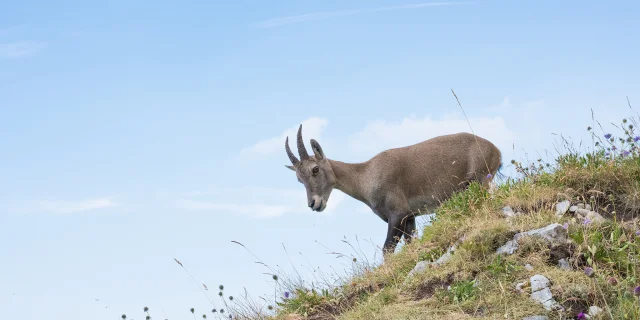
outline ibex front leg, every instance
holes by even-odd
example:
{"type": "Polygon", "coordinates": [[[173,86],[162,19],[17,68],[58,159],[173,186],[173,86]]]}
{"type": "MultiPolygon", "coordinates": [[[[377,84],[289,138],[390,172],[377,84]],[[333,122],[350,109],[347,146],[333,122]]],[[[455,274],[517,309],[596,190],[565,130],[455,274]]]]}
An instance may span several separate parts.
{"type": "Polygon", "coordinates": [[[383,250],[383,256],[394,253],[396,247],[399,240],[402,236],[404,228],[403,229],[401,218],[395,216],[388,218],[388,229],[386,239],[384,243],[383,250]]]}

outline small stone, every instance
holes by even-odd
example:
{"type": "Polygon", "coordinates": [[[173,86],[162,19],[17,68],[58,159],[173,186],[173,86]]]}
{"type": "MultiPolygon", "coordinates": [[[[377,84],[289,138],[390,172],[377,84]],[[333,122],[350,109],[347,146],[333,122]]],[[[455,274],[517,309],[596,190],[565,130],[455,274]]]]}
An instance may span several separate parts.
{"type": "Polygon", "coordinates": [[[407,278],[409,278],[413,276],[413,275],[417,273],[421,273],[428,269],[431,264],[433,264],[432,262],[426,261],[419,261],[413,269],[407,274],[407,278]]]}
{"type": "Polygon", "coordinates": [[[510,206],[507,206],[502,209],[502,211],[503,215],[508,218],[512,217],[516,215],[513,210],[510,206]]]}
{"type": "Polygon", "coordinates": [[[531,293],[531,299],[543,305],[545,309],[550,311],[552,310],[562,308],[558,303],[553,297],[551,290],[548,287],[541,290],[531,293]]]}
{"type": "Polygon", "coordinates": [[[566,200],[556,204],[556,215],[561,216],[565,214],[569,209],[570,205],[570,201],[566,200]]]}
{"type": "Polygon", "coordinates": [[[450,260],[457,247],[455,244],[449,248],[447,252],[434,262],[435,265],[440,265],[445,263],[450,260]]]}
{"type": "Polygon", "coordinates": [[[533,276],[530,279],[532,292],[535,292],[549,287],[550,283],[549,279],[542,275],[538,274],[533,276]]]}
{"type": "Polygon", "coordinates": [[[530,264],[526,264],[524,267],[525,269],[529,271],[533,271],[534,269],[534,267],[530,264]]]}
{"type": "Polygon", "coordinates": [[[585,267],[584,270],[583,269],[585,275],[589,277],[593,277],[595,273],[594,269],[590,267],[585,267]]]}
{"type": "Polygon", "coordinates": [[[551,242],[556,241],[563,241],[567,239],[567,231],[561,225],[557,223],[553,223],[545,227],[528,231],[523,233],[519,233],[514,236],[514,240],[518,240],[520,238],[524,236],[534,236],[543,238],[543,239],[551,242]]]}
{"type": "Polygon", "coordinates": [[[585,204],[581,203],[578,203],[576,206],[580,209],[585,209],[585,204]]]}
{"type": "Polygon", "coordinates": [[[431,267],[438,266],[443,264],[450,260],[453,254],[457,248],[457,243],[462,242],[458,240],[458,242],[450,247],[445,254],[444,254],[439,258],[435,261],[432,262],[428,261],[419,261],[413,269],[408,273],[406,277],[405,282],[412,277],[417,273],[421,273],[431,267]]]}
{"type": "Polygon", "coordinates": [[[573,214],[574,213],[577,211],[578,207],[576,206],[572,206],[569,208],[569,212],[573,214]]]}
{"type": "Polygon", "coordinates": [[[590,210],[592,210],[592,206],[590,204],[586,204],[585,207],[585,209],[590,210]]]}
{"type": "Polygon", "coordinates": [[[558,260],[558,267],[564,270],[571,270],[571,267],[567,260],[565,258],[561,258],[563,259],[558,260]]]}
{"type": "Polygon", "coordinates": [[[498,248],[496,252],[498,254],[506,254],[510,255],[514,253],[518,248],[519,246],[516,240],[510,240],[504,245],[498,248]]]}
{"type": "Polygon", "coordinates": [[[604,221],[606,220],[603,216],[596,212],[585,209],[579,209],[576,211],[576,215],[582,220],[583,220],[583,224],[589,224],[593,222],[599,223],[604,221]]]}
{"type": "Polygon", "coordinates": [[[591,220],[595,222],[602,222],[606,220],[603,216],[598,213],[594,211],[590,211],[586,216],[586,218],[591,220]]]}
{"type": "Polygon", "coordinates": [[[597,306],[593,306],[589,307],[589,316],[593,317],[602,312],[603,310],[603,309],[597,306]]]}
{"type": "Polygon", "coordinates": [[[566,241],[567,237],[567,230],[563,228],[563,226],[557,223],[554,223],[542,228],[536,229],[521,233],[515,234],[514,239],[509,241],[502,246],[497,249],[496,254],[506,254],[511,255],[519,248],[518,241],[522,236],[531,236],[540,237],[549,242],[557,242],[566,241]]]}

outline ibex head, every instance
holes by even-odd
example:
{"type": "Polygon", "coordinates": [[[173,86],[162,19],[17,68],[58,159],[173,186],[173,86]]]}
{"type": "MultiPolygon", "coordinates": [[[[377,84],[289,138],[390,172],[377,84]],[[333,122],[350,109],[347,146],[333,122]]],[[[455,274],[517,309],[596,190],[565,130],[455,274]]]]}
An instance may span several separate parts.
{"type": "Polygon", "coordinates": [[[285,149],[292,165],[286,165],[286,167],[296,172],[297,180],[305,186],[307,194],[308,205],[312,210],[320,212],[326,208],[329,197],[336,182],[336,178],[331,166],[322,149],[318,142],[312,138],[310,141],[314,156],[309,156],[303,142],[302,133],[302,125],[300,125],[297,135],[297,147],[300,158],[298,160],[289,147],[288,136],[285,142],[285,149]]]}

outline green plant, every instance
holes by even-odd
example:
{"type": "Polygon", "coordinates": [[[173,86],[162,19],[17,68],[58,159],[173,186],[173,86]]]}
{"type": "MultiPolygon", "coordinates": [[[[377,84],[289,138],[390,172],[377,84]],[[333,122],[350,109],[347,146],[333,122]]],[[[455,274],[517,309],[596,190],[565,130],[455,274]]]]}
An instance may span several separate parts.
{"type": "Polygon", "coordinates": [[[495,256],[491,263],[487,266],[487,270],[491,273],[492,276],[497,277],[501,277],[510,278],[515,273],[524,269],[524,268],[520,266],[513,261],[507,258],[505,258],[501,255],[495,255],[495,256]]]}
{"type": "Polygon", "coordinates": [[[449,291],[449,295],[454,303],[460,303],[475,298],[478,291],[475,285],[476,284],[475,280],[469,280],[465,281],[460,281],[452,284],[449,291]]]}

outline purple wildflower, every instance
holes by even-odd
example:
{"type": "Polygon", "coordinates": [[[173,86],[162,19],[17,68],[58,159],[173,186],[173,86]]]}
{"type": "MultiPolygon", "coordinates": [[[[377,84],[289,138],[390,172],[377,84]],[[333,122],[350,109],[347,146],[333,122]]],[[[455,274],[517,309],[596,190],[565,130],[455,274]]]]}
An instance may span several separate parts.
{"type": "Polygon", "coordinates": [[[607,156],[610,156],[610,152],[606,152],[605,155],[605,156],[609,157],[607,156]]]}
{"type": "Polygon", "coordinates": [[[612,134],[608,133],[603,136],[607,139],[610,139],[612,136],[612,134]]]}
{"type": "Polygon", "coordinates": [[[564,223],[562,227],[566,230],[568,230],[569,224],[568,223],[564,223]]]}
{"type": "Polygon", "coordinates": [[[581,312],[577,315],[577,319],[580,320],[586,320],[587,318],[587,316],[583,313],[585,312],[581,312]]]}
{"type": "Polygon", "coordinates": [[[633,139],[634,142],[636,142],[640,141],[640,136],[635,136],[633,139]]]}
{"type": "Polygon", "coordinates": [[[587,218],[586,217],[583,223],[583,225],[589,225],[592,221],[591,219],[587,218]]]}
{"type": "Polygon", "coordinates": [[[612,150],[615,150],[613,151],[617,150],[617,147],[616,146],[612,146],[612,150]]]}
{"type": "Polygon", "coordinates": [[[625,150],[622,151],[622,156],[627,156],[631,153],[629,151],[625,150]]]}
{"type": "Polygon", "coordinates": [[[486,177],[487,179],[491,179],[493,176],[490,172],[486,177]]]}
{"type": "Polygon", "coordinates": [[[589,267],[585,267],[587,268],[584,268],[584,272],[588,277],[592,277],[594,275],[594,271],[593,268],[589,267]]]}
{"type": "Polygon", "coordinates": [[[636,288],[635,286],[634,293],[635,296],[639,296],[640,298],[640,286],[637,286],[636,288]]]}
{"type": "Polygon", "coordinates": [[[640,230],[639,230],[635,232],[635,235],[639,237],[640,237],[640,230]]]}
{"type": "Polygon", "coordinates": [[[285,293],[284,291],[284,296],[287,300],[288,299],[290,294],[287,290],[285,293]]]}

